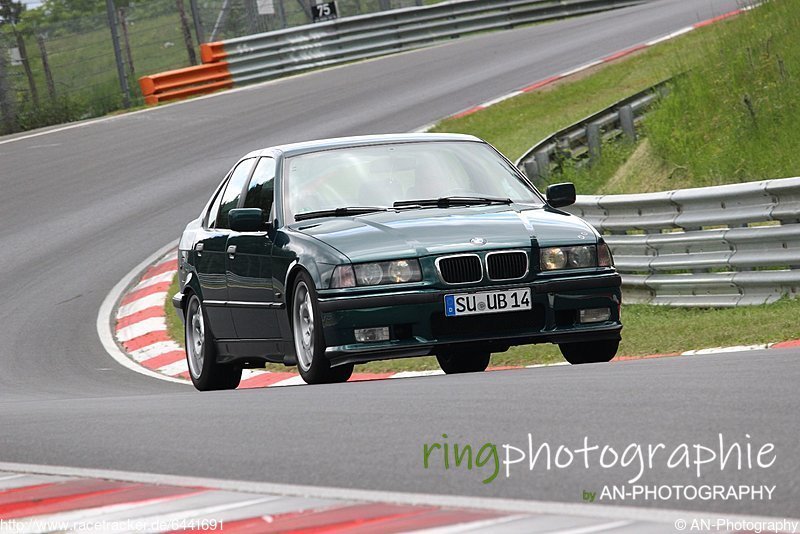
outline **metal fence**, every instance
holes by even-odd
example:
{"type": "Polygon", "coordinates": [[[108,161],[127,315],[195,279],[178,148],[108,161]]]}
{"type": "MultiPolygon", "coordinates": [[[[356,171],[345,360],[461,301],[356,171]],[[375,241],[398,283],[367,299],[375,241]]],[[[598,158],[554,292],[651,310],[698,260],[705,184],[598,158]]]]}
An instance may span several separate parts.
{"type": "Polygon", "coordinates": [[[516,166],[521,170],[539,187],[548,185],[553,174],[559,171],[565,161],[575,162],[590,161],[600,157],[603,144],[623,136],[634,142],[637,136],[637,127],[649,109],[657,100],[668,92],[668,79],[620,101],[547,137],[533,146],[515,162],[516,166]]]}
{"type": "Polygon", "coordinates": [[[225,60],[236,85],[269,79],[309,69],[338,64],[426,46],[437,41],[485,31],[516,27],[527,24],[608,10],[642,3],[648,0],[465,0],[457,2],[447,2],[423,7],[404,9],[339,19],[321,23],[232,39],[203,46],[203,63],[225,60]]]}
{"type": "Polygon", "coordinates": [[[622,273],[624,295],[627,302],[700,307],[724,307],[770,303],[784,296],[794,297],[800,289],[800,177],[775,180],[643,194],[592,196],[579,196],[577,203],[567,210],[585,219],[602,233],[612,250],[618,270],[622,273]]]}
{"type": "MultiPolygon", "coordinates": [[[[313,22],[313,6],[317,4],[315,0],[196,0],[196,10],[198,19],[201,26],[202,42],[210,42],[283,29],[313,22]]],[[[418,6],[440,2],[443,0],[426,1],[420,0],[337,0],[336,5],[339,17],[348,17],[395,9],[418,6]]]]}
{"type": "MultiPolygon", "coordinates": [[[[108,11],[102,10],[63,20],[56,17],[34,17],[15,26],[4,24],[0,27],[0,55],[6,60],[6,89],[0,96],[11,105],[4,114],[5,132],[28,129],[50,124],[98,116],[126,106],[129,101],[135,104],[139,98],[137,84],[129,83],[130,92],[126,94],[121,88],[108,11]]],[[[188,13],[182,20],[175,0],[140,0],[112,10],[121,64],[126,80],[133,80],[140,73],[174,68],[190,64],[192,55],[196,63],[199,59],[188,13]]]]}

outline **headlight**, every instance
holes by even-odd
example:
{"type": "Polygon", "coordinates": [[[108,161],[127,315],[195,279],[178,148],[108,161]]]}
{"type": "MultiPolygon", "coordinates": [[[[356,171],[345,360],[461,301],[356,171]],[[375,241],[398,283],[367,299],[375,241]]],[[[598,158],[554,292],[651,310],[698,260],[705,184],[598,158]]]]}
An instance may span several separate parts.
{"type": "Polygon", "coordinates": [[[340,288],[360,286],[369,286],[400,283],[417,282],[422,280],[421,268],[417,259],[401,260],[340,266],[336,267],[334,271],[331,284],[331,288],[340,288]]]}
{"type": "Polygon", "coordinates": [[[587,245],[583,246],[563,247],[553,247],[541,249],[540,254],[540,266],[542,271],[546,271],[563,269],[589,268],[598,266],[597,257],[597,249],[595,245],[587,245]]]}

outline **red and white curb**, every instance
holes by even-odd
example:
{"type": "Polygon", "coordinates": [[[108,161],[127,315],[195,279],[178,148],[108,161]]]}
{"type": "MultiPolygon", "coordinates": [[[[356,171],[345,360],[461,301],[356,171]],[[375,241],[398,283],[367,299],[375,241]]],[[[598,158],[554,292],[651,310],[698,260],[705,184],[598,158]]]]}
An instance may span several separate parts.
{"type": "Polygon", "coordinates": [[[732,524],[764,524],[776,518],[710,514],[672,510],[659,510],[612,505],[531,501],[508,499],[406,493],[224,480],[78,468],[0,463],[0,533],[97,532],[152,532],[219,531],[227,533],[322,532],[371,533],[413,532],[435,534],[470,532],[536,532],[560,534],[588,534],[598,532],[676,532],[674,525],[694,521],[728,521],[732,524]]]}
{"type": "MultiPolygon", "coordinates": [[[[178,268],[174,245],[170,245],[139,266],[121,282],[123,288],[112,290],[102,308],[98,320],[98,330],[103,340],[101,325],[105,325],[110,342],[103,341],[109,352],[125,366],[152,377],[182,383],[189,383],[188,367],[184,348],[168,335],[165,313],[169,288],[178,268]]],[[[295,372],[276,372],[244,369],[239,389],[304,385],[302,378],[295,372]]],[[[787,348],[800,346],[799,340],[754,345],[710,348],[671,353],[629,357],[619,356],[615,361],[664,357],[703,355],[775,348],[787,348]]],[[[428,376],[444,374],[439,370],[384,373],[354,373],[349,381],[377,380],[428,376]]],[[[520,366],[491,367],[490,371],[569,365],[562,363],[520,366]]]]}
{"type": "MultiPolygon", "coordinates": [[[[450,119],[456,119],[468,116],[520,95],[536,91],[564,79],[602,64],[611,62],[695,30],[736,16],[756,6],[747,6],[742,8],[705,20],[644,43],[639,44],[615,53],[576,67],[562,73],[536,82],[520,89],[469,108],[448,117],[450,119]]],[[[436,123],[420,127],[416,132],[426,132],[432,129],[436,123]]]]}

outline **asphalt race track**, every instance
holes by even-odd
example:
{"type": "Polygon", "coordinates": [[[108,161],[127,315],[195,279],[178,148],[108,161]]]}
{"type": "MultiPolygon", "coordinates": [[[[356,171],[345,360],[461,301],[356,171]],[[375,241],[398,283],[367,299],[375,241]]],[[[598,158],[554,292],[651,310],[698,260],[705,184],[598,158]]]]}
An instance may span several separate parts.
{"type": "Polygon", "coordinates": [[[520,464],[511,476],[483,485],[484,471],[422,466],[422,444],[445,441],[479,447],[486,442],[524,446],[531,432],[535,441],[579,448],[584,438],[623,449],[630,443],[702,444],[714,446],[721,432],[727,442],[774,444],[778,459],[769,469],[711,471],[699,480],[694,472],[657,465],[640,484],[745,484],[777,486],[771,501],[614,502],[618,504],[796,517],[800,500],[798,430],[800,368],[795,349],[650,360],[578,367],[554,367],[456,377],[434,377],[310,387],[296,387],[201,394],[187,387],[151,379],[122,368],[102,349],[95,327],[98,308],[110,289],[141,260],[177,237],[185,223],[199,211],[212,189],[236,159],[249,150],[273,144],[330,136],[408,131],[552,75],[737,7],[736,0],[660,0],[646,6],[456,41],[438,47],[348,66],[43,135],[0,138],[0,461],[73,466],[262,481],[386,490],[580,502],[583,491],[600,491],[604,485],[621,484],[635,474],[628,468],[573,467],[530,472],[520,464]]]}

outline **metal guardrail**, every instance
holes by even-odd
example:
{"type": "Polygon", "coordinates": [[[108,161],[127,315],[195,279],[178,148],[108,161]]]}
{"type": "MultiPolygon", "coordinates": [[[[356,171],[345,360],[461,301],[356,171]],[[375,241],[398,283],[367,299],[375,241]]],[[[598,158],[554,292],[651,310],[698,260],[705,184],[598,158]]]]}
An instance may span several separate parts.
{"type": "Polygon", "coordinates": [[[786,295],[794,297],[800,290],[800,177],[645,194],[582,196],[567,210],[585,219],[602,233],[613,252],[618,270],[622,273],[624,296],[627,302],[699,307],[724,307],[770,303],[786,295]]]}
{"type": "Polygon", "coordinates": [[[439,41],[484,31],[510,28],[533,23],[604,11],[643,3],[649,0],[462,0],[345,18],[201,45],[201,55],[204,63],[226,62],[236,85],[266,80],[310,69],[340,64],[431,45],[439,41]]]}
{"type": "Polygon", "coordinates": [[[521,170],[538,186],[546,186],[561,163],[568,160],[578,162],[600,158],[602,143],[624,136],[631,140],[636,140],[636,128],[652,104],[667,92],[669,79],[624,99],[545,138],[532,147],[516,161],[515,165],[521,170]]]}

